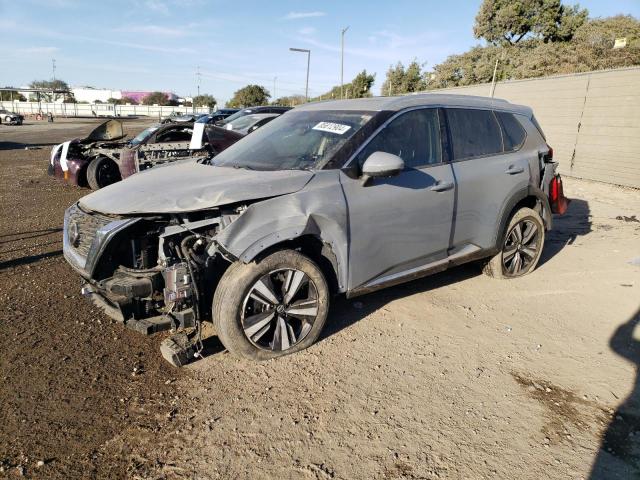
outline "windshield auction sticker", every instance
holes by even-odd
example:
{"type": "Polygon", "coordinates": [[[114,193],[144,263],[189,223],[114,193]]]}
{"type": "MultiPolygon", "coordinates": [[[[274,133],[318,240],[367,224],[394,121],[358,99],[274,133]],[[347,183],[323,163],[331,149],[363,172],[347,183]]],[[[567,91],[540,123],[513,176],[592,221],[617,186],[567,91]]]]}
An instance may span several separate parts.
{"type": "Polygon", "coordinates": [[[318,130],[337,134],[342,135],[346,132],[351,128],[350,126],[337,123],[329,122],[320,122],[313,127],[314,130],[318,130]]]}

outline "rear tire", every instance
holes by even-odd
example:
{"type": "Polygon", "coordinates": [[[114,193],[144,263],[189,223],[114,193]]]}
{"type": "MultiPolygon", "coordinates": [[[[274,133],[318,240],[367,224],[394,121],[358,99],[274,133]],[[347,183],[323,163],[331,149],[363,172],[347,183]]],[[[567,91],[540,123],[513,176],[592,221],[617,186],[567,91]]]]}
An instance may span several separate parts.
{"type": "Polygon", "coordinates": [[[220,280],[213,299],[213,323],[220,340],[230,353],[252,360],[262,361],[290,354],[307,348],[317,340],[326,322],[329,306],[329,288],[320,268],[307,257],[294,250],[280,250],[260,260],[245,264],[239,261],[230,266],[220,280]]]}
{"type": "Polygon", "coordinates": [[[98,157],[89,162],[87,169],[87,181],[91,189],[96,190],[121,180],[121,178],[118,166],[114,161],[106,157],[98,157]]]}
{"type": "Polygon", "coordinates": [[[484,265],[483,272],[490,277],[505,279],[510,279],[520,277],[529,273],[536,268],[544,246],[545,234],[544,224],[539,214],[530,208],[523,207],[514,214],[509,222],[504,239],[501,244],[501,250],[484,265]]]}

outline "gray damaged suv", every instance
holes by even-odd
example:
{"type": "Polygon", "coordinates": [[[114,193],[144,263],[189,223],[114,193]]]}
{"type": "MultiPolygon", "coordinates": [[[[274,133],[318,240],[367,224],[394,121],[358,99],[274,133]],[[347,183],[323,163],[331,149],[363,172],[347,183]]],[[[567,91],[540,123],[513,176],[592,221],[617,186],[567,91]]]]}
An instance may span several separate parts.
{"type": "Polygon", "coordinates": [[[330,295],[341,292],[351,297],[484,258],[486,272],[494,277],[513,278],[532,272],[538,262],[553,214],[567,208],[551,150],[529,108],[494,99],[432,94],[317,103],[296,107],[205,163],[188,162],[146,172],[88,195],[67,210],[64,223],[64,256],[86,281],[83,292],[126,325],[146,333],[169,329],[198,333],[201,321],[212,321],[220,340],[231,353],[261,361],[307,348],[318,338],[328,316],[330,295]]]}

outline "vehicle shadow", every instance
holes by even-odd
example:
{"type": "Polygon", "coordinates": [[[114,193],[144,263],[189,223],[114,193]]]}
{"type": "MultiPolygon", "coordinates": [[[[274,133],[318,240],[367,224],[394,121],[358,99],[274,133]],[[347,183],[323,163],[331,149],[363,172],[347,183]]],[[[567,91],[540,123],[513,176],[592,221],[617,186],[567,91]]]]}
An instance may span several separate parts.
{"type": "Polygon", "coordinates": [[[62,250],[57,250],[55,251],[49,252],[35,255],[27,256],[0,262],[0,271],[7,268],[30,264],[48,258],[59,256],[63,254],[62,250]]]}
{"type": "Polygon", "coordinates": [[[57,143],[34,143],[36,144],[17,142],[12,142],[0,141],[0,151],[6,150],[37,149],[46,147],[50,147],[59,144],[57,143]]]}
{"type": "Polygon", "coordinates": [[[602,436],[600,449],[596,457],[590,476],[590,480],[606,480],[640,478],[640,342],[639,337],[633,338],[634,331],[640,323],[640,308],[633,317],[618,328],[610,339],[609,346],[617,354],[634,364],[636,368],[636,375],[633,388],[626,400],[620,405],[612,417],[610,423],[602,436]]]}
{"type": "Polygon", "coordinates": [[[0,235],[0,244],[9,243],[31,239],[49,235],[60,232],[64,229],[60,227],[28,232],[10,233],[0,235]],[[12,237],[14,238],[6,239],[8,237],[12,237]]]}
{"type": "Polygon", "coordinates": [[[424,293],[428,291],[459,282],[482,274],[480,267],[477,263],[470,263],[420,279],[351,299],[348,299],[342,295],[334,298],[329,315],[329,319],[318,341],[321,341],[354,324],[394,300],[416,294],[424,293]]]}
{"type": "Polygon", "coordinates": [[[546,233],[546,238],[545,245],[539,262],[539,266],[543,265],[557,254],[567,245],[571,245],[576,241],[578,237],[587,235],[592,231],[592,227],[590,210],[588,202],[580,199],[572,199],[566,213],[560,216],[554,216],[552,230],[546,233]]]}

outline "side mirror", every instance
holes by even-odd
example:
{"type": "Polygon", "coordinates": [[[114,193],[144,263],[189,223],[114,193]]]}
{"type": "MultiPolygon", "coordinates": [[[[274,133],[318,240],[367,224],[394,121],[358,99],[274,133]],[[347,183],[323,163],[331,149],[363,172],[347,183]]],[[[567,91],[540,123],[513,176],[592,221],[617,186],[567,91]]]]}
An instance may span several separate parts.
{"type": "Polygon", "coordinates": [[[404,161],[399,156],[385,152],[377,151],[370,155],[365,162],[362,168],[362,177],[363,185],[366,185],[371,178],[386,178],[398,175],[404,168],[404,161]]]}

